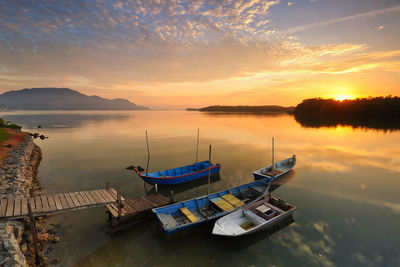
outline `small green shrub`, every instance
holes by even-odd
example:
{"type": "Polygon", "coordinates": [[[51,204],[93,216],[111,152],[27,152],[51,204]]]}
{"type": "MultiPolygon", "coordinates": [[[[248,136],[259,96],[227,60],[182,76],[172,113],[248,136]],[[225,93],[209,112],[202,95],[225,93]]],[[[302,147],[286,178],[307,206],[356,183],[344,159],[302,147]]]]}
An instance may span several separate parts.
{"type": "Polygon", "coordinates": [[[3,141],[7,140],[8,139],[10,134],[3,128],[0,128],[0,142],[3,141]]]}
{"type": "Polygon", "coordinates": [[[0,118],[0,127],[10,128],[11,129],[19,131],[22,129],[22,126],[12,123],[9,121],[5,121],[4,119],[0,118]]]}
{"type": "Polygon", "coordinates": [[[9,124],[5,127],[15,130],[20,131],[22,127],[22,126],[12,123],[10,124],[9,124]]]}

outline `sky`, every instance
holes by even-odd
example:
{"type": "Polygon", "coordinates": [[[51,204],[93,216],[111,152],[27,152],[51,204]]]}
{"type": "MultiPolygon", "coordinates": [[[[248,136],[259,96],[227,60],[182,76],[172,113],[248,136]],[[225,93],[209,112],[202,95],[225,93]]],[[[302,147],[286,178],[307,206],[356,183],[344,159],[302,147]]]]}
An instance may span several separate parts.
{"type": "Polygon", "coordinates": [[[374,96],[400,95],[400,0],[227,0],[187,0],[77,1],[45,1],[1,0],[0,5],[0,92],[36,87],[68,87],[89,95],[97,95],[107,98],[125,98],[137,104],[157,108],[176,109],[214,105],[271,105],[294,106],[307,98],[318,97],[339,99],[374,96]]]}

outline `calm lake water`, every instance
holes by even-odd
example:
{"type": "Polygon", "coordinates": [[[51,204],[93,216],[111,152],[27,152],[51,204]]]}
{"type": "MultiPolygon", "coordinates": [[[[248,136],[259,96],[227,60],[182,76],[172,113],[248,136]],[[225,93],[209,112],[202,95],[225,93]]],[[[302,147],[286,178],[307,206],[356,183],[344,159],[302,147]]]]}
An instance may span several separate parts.
{"type": "MultiPolygon", "coordinates": [[[[39,181],[44,186],[43,193],[54,193],[104,188],[107,181],[127,198],[144,194],[144,183],[132,172],[124,169],[130,165],[146,165],[145,129],[148,130],[151,154],[150,170],[154,171],[189,164],[195,161],[197,127],[200,128],[199,160],[206,160],[208,156],[208,144],[213,146],[212,161],[222,163],[220,179],[211,184],[211,190],[215,191],[252,181],[251,171],[271,163],[271,137],[275,137],[275,159],[280,160],[297,154],[297,164],[292,172],[280,181],[281,185],[272,194],[283,198],[297,207],[292,221],[244,239],[237,240],[223,239],[212,236],[208,227],[168,239],[164,238],[154,220],[140,224],[117,235],[105,234],[107,218],[104,207],[62,213],[51,217],[50,222],[56,224],[61,241],[53,246],[48,260],[60,257],[60,266],[300,266],[400,266],[400,131],[388,132],[347,127],[325,128],[303,128],[289,115],[269,116],[218,114],[178,111],[17,111],[0,113],[1,117],[23,125],[24,129],[47,135],[49,139],[36,141],[43,151],[43,158],[39,170],[39,181]]],[[[175,188],[177,201],[205,194],[208,186],[195,184],[175,188]]]]}

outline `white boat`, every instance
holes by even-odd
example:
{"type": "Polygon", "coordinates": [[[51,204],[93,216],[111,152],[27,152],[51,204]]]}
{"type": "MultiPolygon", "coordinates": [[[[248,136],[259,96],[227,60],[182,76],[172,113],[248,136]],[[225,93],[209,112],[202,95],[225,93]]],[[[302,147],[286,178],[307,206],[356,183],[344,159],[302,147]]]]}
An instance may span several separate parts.
{"type": "Polygon", "coordinates": [[[262,229],[265,229],[283,220],[291,215],[296,208],[294,206],[287,203],[283,199],[275,198],[270,196],[263,200],[259,201],[244,208],[242,208],[217,220],[215,224],[212,232],[214,235],[235,237],[236,236],[240,236],[252,233],[262,229]]]}
{"type": "Polygon", "coordinates": [[[296,163],[296,157],[294,154],[292,157],[272,164],[268,166],[252,172],[254,176],[254,179],[262,179],[269,178],[269,179],[273,177],[273,180],[275,180],[289,172],[295,165],[296,163]]]}

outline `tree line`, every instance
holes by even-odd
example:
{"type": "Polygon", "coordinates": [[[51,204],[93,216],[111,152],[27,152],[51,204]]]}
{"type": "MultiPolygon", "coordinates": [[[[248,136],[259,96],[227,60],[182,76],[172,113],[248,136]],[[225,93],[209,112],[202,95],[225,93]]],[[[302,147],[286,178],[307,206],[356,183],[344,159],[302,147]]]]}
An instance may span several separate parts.
{"type": "Polygon", "coordinates": [[[200,110],[198,111],[207,112],[227,112],[252,113],[285,113],[292,114],[294,109],[294,107],[285,107],[273,105],[255,106],[221,106],[215,105],[217,106],[210,106],[198,109],[200,110]]]}
{"type": "Polygon", "coordinates": [[[295,119],[304,126],[315,127],[326,126],[349,125],[356,127],[366,127],[380,129],[400,129],[400,97],[386,96],[388,97],[360,98],[352,100],[342,100],[342,101],[331,99],[314,98],[304,100],[295,108],[294,113],[295,119]]]}

